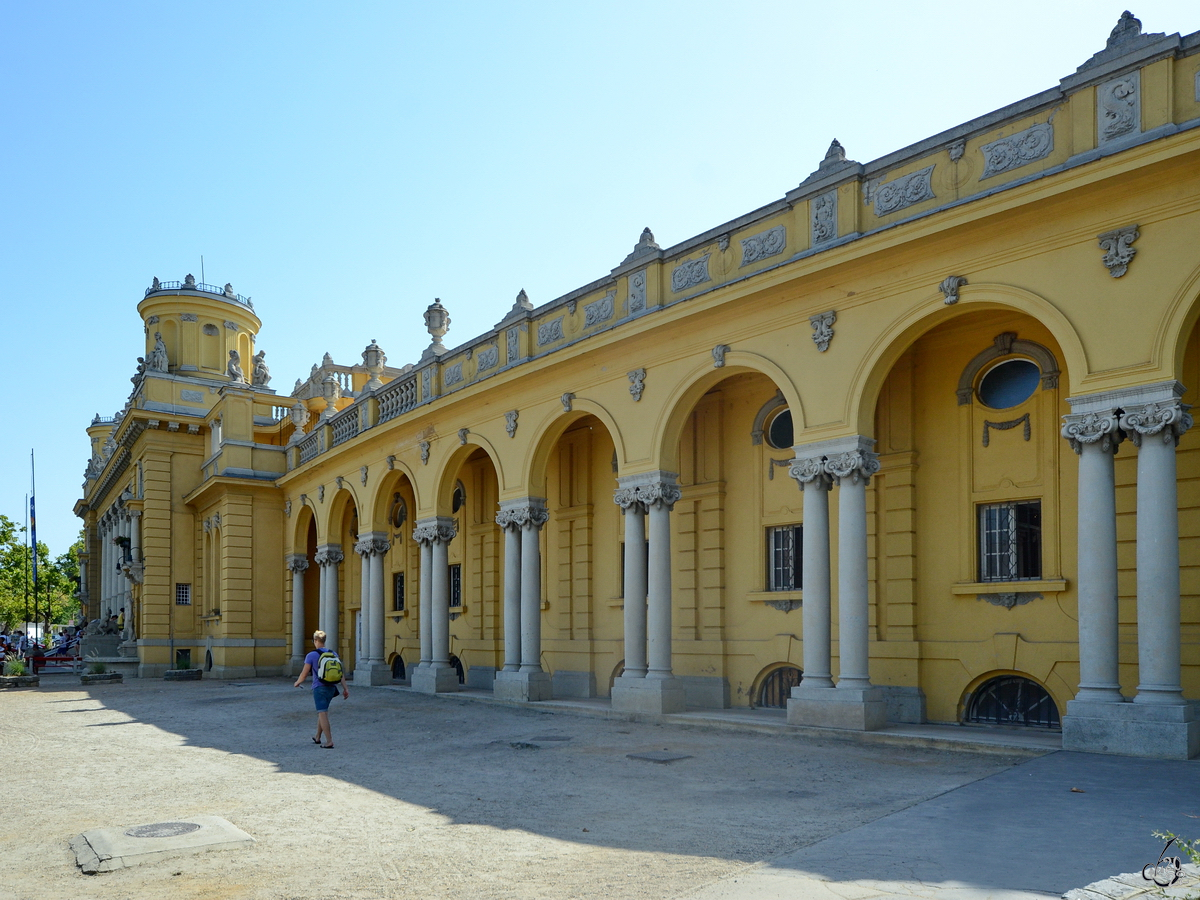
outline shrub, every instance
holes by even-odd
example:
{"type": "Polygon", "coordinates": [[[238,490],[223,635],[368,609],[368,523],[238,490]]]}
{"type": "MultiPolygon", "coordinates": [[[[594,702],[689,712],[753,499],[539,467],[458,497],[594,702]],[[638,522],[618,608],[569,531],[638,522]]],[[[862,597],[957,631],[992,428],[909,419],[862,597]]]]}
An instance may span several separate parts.
{"type": "Polygon", "coordinates": [[[22,676],[26,674],[26,669],[24,661],[19,659],[6,660],[3,666],[3,674],[7,676],[22,676]]]}
{"type": "Polygon", "coordinates": [[[106,674],[106,665],[101,662],[97,662],[90,664],[89,669],[90,674],[106,674]]]}

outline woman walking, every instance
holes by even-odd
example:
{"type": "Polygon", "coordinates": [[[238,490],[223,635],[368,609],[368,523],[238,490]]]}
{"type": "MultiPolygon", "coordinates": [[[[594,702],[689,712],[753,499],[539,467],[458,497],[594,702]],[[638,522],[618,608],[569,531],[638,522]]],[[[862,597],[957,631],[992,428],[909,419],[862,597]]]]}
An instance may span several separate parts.
{"type": "Polygon", "coordinates": [[[345,683],[342,664],[335,651],[325,648],[326,633],[319,630],[312,634],[315,649],[306,655],[303,668],[293,687],[301,687],[311,671],[313,696],[317,713],[317,733],[312,742],[326,749],[332,749],[334,745],[328,715],[330,702],[340,690],[344,699],[348,699],[348,689],[345,683]]]}

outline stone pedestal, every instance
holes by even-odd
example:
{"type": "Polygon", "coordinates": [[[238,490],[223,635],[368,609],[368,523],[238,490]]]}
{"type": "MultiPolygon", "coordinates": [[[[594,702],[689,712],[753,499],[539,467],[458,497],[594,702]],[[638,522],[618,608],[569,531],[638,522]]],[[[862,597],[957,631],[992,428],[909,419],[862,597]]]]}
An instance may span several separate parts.
{"type": "Polygon", "coordinates": [[[97,634],[95,635],[85,635],[81,640],[81,653],[85,660],[91,657],[99,657],[105,659],[115,658],[119,656],[119,650],[122,640],[119,635],[97,634]]]}
{"type": "Polygon", "coordinates": [[[426,693],[438,693],[457,692],[460,688],[456,669],[448,666],[443,668],[419,667],[413,670],[411,678],[411,688],[415,691],[426,693]]]}
{"type": "Polygon", "coordinates": [[[806,688],[802,685],[793,688],[787,706],[787,720],[789,724],[843,729],[861,731],[881,730],[887,722],[885,693],[879,688],[873,687],[864,689],[818,688],[806,688]]]}
{"type": "Polygon", "coordinates": [[[1070,700],[1062,724],[1062,745],[1065,750],[1154,758],[1189,759],[1200,755],[1200,723],[1193,703],[1171,704],[1070,700]]]}
{"type": "Polygon", "coordinates": [[[686,707],[685,689],[682,683],[674,678],[627,678],[623,676],[616,679],[612,691],[612,709],[616,711],[659,715],[683,712],[686,707]]]}
{"type": "Polygon", "coordinates": [[[493,685],[494,696],[499,699],[531,702],[553,699],[552,677],[546,672],[522,672],[500,671],[496,675],[493,685]]]}
{"type": "Polygon", "coordinates": [[[357,686],[377,686],[393,683],[391,668],[387,664],[377,660],[362,662],[354,671],[353,683],[357,686]]]}

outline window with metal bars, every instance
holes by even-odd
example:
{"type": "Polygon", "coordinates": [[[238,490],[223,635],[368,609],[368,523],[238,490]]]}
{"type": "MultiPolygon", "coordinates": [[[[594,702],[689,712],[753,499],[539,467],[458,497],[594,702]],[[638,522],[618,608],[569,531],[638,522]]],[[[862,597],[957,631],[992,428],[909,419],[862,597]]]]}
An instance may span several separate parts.
{"type": "Polygon", "coordinates": [[[801,569],[802,525],[788,525],[767,528],[767,591],[792,591],[801,589],[801,569]]]}
{"type": "Polygon", "coordinates": [[[176,583],[175,588],[175,601],[176,605],[191,605],[191,584],[176,583]]]}
{"type": "Polygon", "coordinates": [[[1041,539],[1041,517],[1040,500],[979,505],[979,582],[999,582],[1042,578],[1041,539]]]}
{"type": "Polygon", "coordinates": [[[397,612],[404,611],[405,607],[405,572],[395,572],[393,575],[393,611],[397,612]]]}
{"type": "Polygon", "coordinates": [[[449,566],[449,594],[450,592],[449,605],[452,608],[462,608],[462,568],[461,564],[454,564],[449,566]]]}

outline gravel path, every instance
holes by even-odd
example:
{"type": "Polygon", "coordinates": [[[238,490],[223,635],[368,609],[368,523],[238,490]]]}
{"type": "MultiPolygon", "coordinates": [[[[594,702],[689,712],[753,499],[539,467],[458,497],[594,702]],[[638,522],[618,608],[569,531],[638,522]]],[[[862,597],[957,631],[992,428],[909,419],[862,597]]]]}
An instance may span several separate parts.
{"type": "Polygon", "coordinates": [[[0,894],[42,900],[104,898],[293,898],[674,898],[745,870],[758,861],[796,850],[1010,767],[1023,758],[877,746],[556,714],[352,686],[349,701],[335,700],[331,715],[337,748],[321,751],[309,741],[316,728],[310,692],[281,679],[167,684],[149,680],[81,688],[71,676],[45,676],[40,689],[1,694],[3,783],[11,808],[23,808],[0,833],[0,894]],[[76,868],[66,841],[86,829],[182,819],[195,815],[220,815],[257,838],[255,847],[155,862],[105,875],[85,876],[76,868]],[[665,750],[692,757],[665,764],[630,759],[626,754],[665,750]]]}

